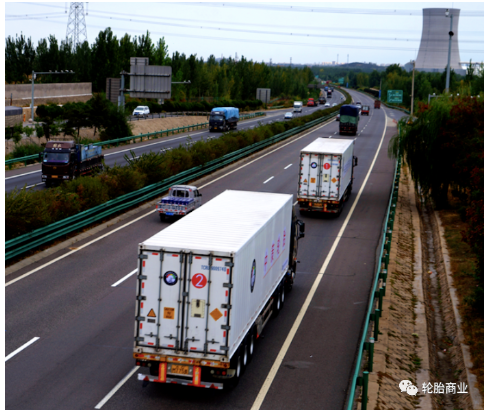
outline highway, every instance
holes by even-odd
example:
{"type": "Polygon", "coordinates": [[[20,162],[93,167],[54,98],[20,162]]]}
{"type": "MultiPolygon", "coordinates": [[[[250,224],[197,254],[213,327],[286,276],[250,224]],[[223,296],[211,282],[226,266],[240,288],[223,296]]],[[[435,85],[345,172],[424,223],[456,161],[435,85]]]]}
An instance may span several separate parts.
{"type": "MultiPolygon", "coordinates": [[[[277,318],[268,323],[257,343],[255,355],[235,389],[229,392],[173,385],[150,384],[145,387],[137,379],[137,368],[132,357],[136,280],[133,273],[137,263],[137,245],[172,223],[161,223],[153,205],[64,249],[59,250],[6,276],[5,307],[5,352],[8,357],[5,368],[5,406],[9,409],[344,409],[374,273],[377,265],[376,258],[393,177],[394,163],[387,155],[388,142],[396,132],[396,121],[405,115],[401,112],[383,107],[361,118],[355,148],[358,160],[352,194],[340,216],[306,216],[301,218],[306,224],[305,238],[300,240],[298,256],[300,262],[293,290],[287,294],[284,307],[277,318]]],[[[205,202],[227,189],[288,193],[296,198],[299,151],[318,137],[349,138],[338,134],[338,123],[334,119],[200,180],[197,184],[205,202]]],[[[372,106],[372,99],[350,90],[354,100],[372,106]]]]}
{"type": "MultiPolygon", "coordinates": [[[[143,153],[176,147],[182,144],[186,144],[189,136],[195,140],[219,137],[223,133],[209,132],[207,128],[191,132],[152,140],[104,150],[105,162],[108,166],[112,166],[116,163],[119,165],[127,164],[123,156],[130,155],[132,149],[137,157],[143,153]]],[[[37,164],[28,167],[7,171],[5,177],[5,188],[6,192],[11,192],[15,187],[19,189],[23,187],[41,189],[45,188],[45,184],[41,180],[41,165],[37,164]]],[[[279,109],[267,112],[266,116],[242,121],[238,123],[237,130],[244,130],[258,126],[260,124],[266,124],[278,121],[282,121],[285,113],[294,110],[291,108],[279,109]]],[[[324,105],[319,105],[315,107],[304,107],[302,113],[297,113],[296,116],[304,116],[310,114],[315,111],[324,109],[324,105]]],[[[341,93],[335,93],[332,98],[327,100],[330,104],[341,102],[341,93]]]]}

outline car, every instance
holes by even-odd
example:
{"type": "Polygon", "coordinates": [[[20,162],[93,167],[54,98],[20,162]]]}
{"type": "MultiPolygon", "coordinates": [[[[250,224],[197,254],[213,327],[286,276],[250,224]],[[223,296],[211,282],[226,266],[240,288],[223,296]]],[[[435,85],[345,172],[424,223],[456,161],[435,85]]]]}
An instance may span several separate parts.
{"type": "Polygon", "coordinates": [[[149,107],[147,106],[137,106],[134,110],[132,115],[136,117],[143,117],[147,118],[150,113],[149,107]]]}
{"type": "Polygon", "coordinates": [[[339,113],[336,117],[336,121],[340,121],[340,115],[339,113]]]}
{"type": "Polygon", "coordinates": [[[284,119],[284,120],[291,119],[293,119],[293,113],[291,112],[287,112],[286,114],[285,112],[284,119]]]}
{"type": "Polygon", "coordinates": [[[330,103],[325,103],[325,107],[331,107],[330,103]]]}
{"type": "Polygon", "coordinates": [[[332,106],[333,107],[337,105],[337,103],[333,103],[332,106]]]}

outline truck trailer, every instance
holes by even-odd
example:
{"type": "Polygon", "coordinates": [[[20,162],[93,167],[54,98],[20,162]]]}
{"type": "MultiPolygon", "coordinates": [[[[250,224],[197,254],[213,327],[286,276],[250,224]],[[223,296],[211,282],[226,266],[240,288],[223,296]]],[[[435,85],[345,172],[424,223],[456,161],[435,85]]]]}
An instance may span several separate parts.
{"type": "Polygon", "coordinates": [[[227,190],[206,203],[195,211],[140,244],[138,250],[138,268],[136,293],[135,336],[133,355],[137,366],[149,368],[138,376],[138,380],[219,389],[235,387],[254,353],[255,345],[269,319],[280,312],[285,298],[285,290],[290,290],[295,279],[299,238],[304,236],[305,225],[294,214],[292,195],[227,190]]]}
{"type": "Polygon", "coordinates": [[[358,126],[360,115],[360,109],[361,105],[359,103],[359,107],[352,105],[345,105],[341,106],[340,110],[340,114],[339,133],[341,135],[345,134],[349,134],[356,135],[357,133],[358,126]]]}
{"type": "Polygon", "coordinates": [[[353,182],[353,170],[357,163],[357,159],[354,155],[354,140],[324,138],[320,137],[303,149],[300,154],[300,167],[297,199],[299,206],[300,213],[317,212],[341,214],[344,204],[351,194],[353,182]]]}
{"type": "Polygon", "coordinates": [[[237,124],[239,120],[239,109],[234,107],[220,107],[216,108],[213,108],[210,114],[209,123],[209,131],[211,132],[217,130],[227,131],[233,129],[237,129],[237,124]]]}
{"type": "Polygon", "coordinates": [[[65,180],[71,180],[82,175],[86,175],[103,168],[103,156],[101,146],[75,144],[75,141],[50,141],[46,143],[44,151],[39,154],[39,158],[42,163],[41,176],[42,180],[48,188],[53,182],[61,182],[65,180]]]}

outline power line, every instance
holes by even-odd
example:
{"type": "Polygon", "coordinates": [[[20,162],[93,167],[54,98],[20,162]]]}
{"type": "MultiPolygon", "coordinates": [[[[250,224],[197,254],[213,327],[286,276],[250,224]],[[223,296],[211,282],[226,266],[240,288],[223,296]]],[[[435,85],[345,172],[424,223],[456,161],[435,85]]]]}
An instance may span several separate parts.
{"type": "MultiPolygon", "coordinates": [[[[275,41],[263,39],[254,40],[250,39],[246,39],[230,38],[226,36],[222,37],[183,34],[179,33],[152,31],[151,33],[164,36],[173,35],[177,37],[182,37],[196,39],[217,40],[221,41],[242,42],[258,44],[263,44],[286,45],[304,47],[302,46],[323,48],[325,47],[330,49],[339,48],[379,50],[396,51],[418,51],[418,47],[412,48],[400,47],[394,46],[390,47],[386,46],[349,45],[328,44],[302,43],[283,41],[275,41]]],[[[111,27],[112,30],[116,30],[124,32],[130,32],[145,33],[147,29],[136,29],[132,28],[128,30],[127,28],[111,27]]],[[[459,50],[468,53],[484,53],[484,50],[459,50]]],[[[95,28],[105,30],[107,26],[87,25],[87,27],[95,28]]],[[[429,50],[433,53],[440,52],[446,52],[447,48],[443,50],[438,48],[429,50]]],[[[62,23],[57,21],[52,21],[52,23],[62,23]]]]}

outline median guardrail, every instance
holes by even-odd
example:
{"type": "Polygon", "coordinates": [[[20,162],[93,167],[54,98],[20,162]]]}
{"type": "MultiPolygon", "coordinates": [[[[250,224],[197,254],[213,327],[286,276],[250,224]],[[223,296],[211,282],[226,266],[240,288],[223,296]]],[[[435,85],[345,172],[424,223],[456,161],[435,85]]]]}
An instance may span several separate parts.
{"type": "Polygon", "coordinates": [[[356,409],[355,401],[357,389],[361,389],[361,409],[366,410],[367,408],[369,375],[373,370],[374,343],[378,341],[379,329],[379,320],[382,315],[383,298],[385,295],[386,284],[393,227],[398,197],[398,190],[400,178],[401,159],[397,159],[395,170],[393,186],[390,195],[389,204],[383,231],[380,250],[378,260],[378,266],[370,299],[362,334],[359,345],[359,351],[355,367],[347,405],[348,410],[356,409]],[[368,354],[367,368],[363,368],[364,354],[365,350],[368,354]],[[372,327],[370,332],[370,323],[372,323],[372,327]],[[359,375],[361,369],[363,369],[361,375],[359,375]]]}
{"type": "MultiPolygon", "coordinates": [[[[133,141],[135,143],[137,138],[142,142],[144,138],[156,138],[180,133],[186,130],[188,131],[206,127],[208,127],[208,122],[185,126],[143,134],[121,138],[98,142],[92,144],[96,146],[109,146],[113,145],[118,146],[122,143],[133,141]]],[[[5,165],[7,166],[16,163],[24,162],[25,167],[28,161],[38,159],[39,154],[36,154],[17,158],[5,160],[5,165]]],[[[264,116],[265,112],[255,112],[257,113],[247,114],[240,116],[240,120],[245,120],[257,117],[264,116]]]]}
{"type": "Polygon", "coordinates": [[[5,261],[74,231],[92,224],[115,213],[152,199],[163,193],[175,184],[182,184],[214,171],[277,142],[299,133],[335,117],[338,112],[334,112],[330,114],[269,138],[228,154],[205,164],[188,170],[166,179],[160,182],[122,196],[88,210],[75,215],[5,242],[5,261]]]}

